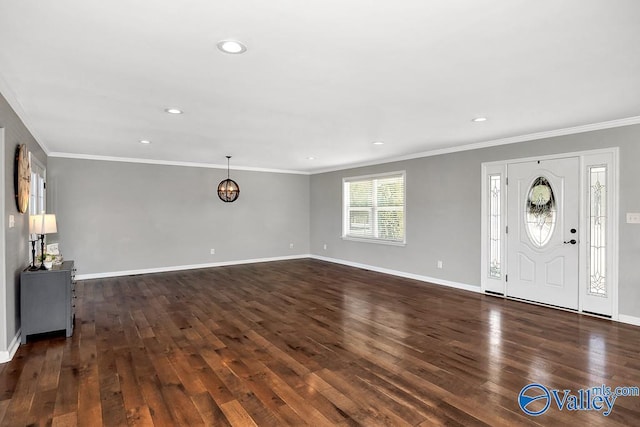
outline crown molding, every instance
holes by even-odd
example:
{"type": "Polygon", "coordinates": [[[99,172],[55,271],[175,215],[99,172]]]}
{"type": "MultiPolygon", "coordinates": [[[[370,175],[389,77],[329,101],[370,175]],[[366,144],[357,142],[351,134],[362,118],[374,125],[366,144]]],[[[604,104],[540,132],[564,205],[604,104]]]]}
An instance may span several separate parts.
{"type": "MultiPolygon", "coordinates": [[[[214,164],[193,162],[175,161],[134,158],[94,155],[58,152],[49,152],[48,156],[54,158],[63,158],[85,160],[132,163],[173,166],[219,169],[226,169],[229,167],[225,164],[214,164]]],[[[302,171],[275,169],[254,167],[234,166],[229,166],[230,170],[274,173],[290,174],[309,175],[312,173],[302,171]]]]}
{"type": "MultiPolygon", "coordinates": [[[[425,151],[406,155],[355,163],[334,167],[324,168],[308,171],[288,170],[252,167],[234,166],[229,168],[233,170],[304,175],[313,175],[368,166],[372,166],[440,155],[492,147],[549,138],[594,131],[640,124],[640,115],[626,118],[597,123],[528,134],[468,144],[455,147],[425,151]]],[[[55,152],[49,152],[45,149],[49,157],[104,161],[137,163],[176,166],[221,169],[227,169],[227,165],[202,163],[134,158],[55,152]]]]}
{"type": "Polygon", "coordinates": [[[350,164],[332,168],[324,168],[310,171],[311,175],[369,166],[379,165],[389,163],[414,159],[434,156],[459,152],[492,147],[549,138],[574,134],[640,124],[640,116],[634,116],[629,118],[619,119],[591,124],[534,133],[504,138],[441,149],[426,151],[407,155],[350,164]]]}

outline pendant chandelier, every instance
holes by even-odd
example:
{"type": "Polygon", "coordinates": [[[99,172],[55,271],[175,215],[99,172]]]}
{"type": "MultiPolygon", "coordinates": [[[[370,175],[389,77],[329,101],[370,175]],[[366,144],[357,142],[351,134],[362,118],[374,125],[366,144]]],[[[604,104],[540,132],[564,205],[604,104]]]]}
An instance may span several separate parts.
{"type": "Polygon", "coordinates": [[[232,156],[226,156],[228,165],[228,178],[220,182],[217,189],[218,195],[221,200],[225,202],[233,202],[238,198],[240,190],[238,184],[234,181],[229,178],[229,161],[232,156]]]}

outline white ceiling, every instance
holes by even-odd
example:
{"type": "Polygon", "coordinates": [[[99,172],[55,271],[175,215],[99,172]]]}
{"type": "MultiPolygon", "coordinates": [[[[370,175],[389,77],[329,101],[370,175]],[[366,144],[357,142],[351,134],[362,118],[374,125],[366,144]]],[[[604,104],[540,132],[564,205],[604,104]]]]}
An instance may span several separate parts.
{"type": "Polygon", "coordinates": [[[640,116],[640,0],[436,0],[340,0],[204,1],[0,0],[0,89],[47,152],[185,162],[225,164],[225,154],[233,155],[232,166],[313,172],[459,146],[640,116]],[[215,48],[219,39],[240,39],[249,49],[242,55],[225,55],[215,48]],[[164,113],[166,107],[178,107],[186,112],[177,116],[164,113]],[[487,116],[485,123],[472,123],[472,117],[487,116]],[[139,144],[140,139],[151,139],[151,145],[139,144]],[[386,142],[380,147],[371,144],[378,140],[386,142]]]}

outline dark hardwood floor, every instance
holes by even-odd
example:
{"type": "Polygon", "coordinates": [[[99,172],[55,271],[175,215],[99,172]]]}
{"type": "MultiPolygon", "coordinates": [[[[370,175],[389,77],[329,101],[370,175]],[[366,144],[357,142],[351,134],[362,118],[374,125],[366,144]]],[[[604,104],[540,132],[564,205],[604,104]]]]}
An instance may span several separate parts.
{"type": "Polygon", "coordinates": [[[599,319],[312,260],[298,260],[79,282],[75,336],[32,340],[20,347],[12,362],[0,365],[0,425],[5,426],[44,425],[64,426],[129,425],[306,425],[493,425],[640,425],[640,397],[619,397],[610,416],[594,411],[561,411],[553,405],[540,417],[525,415],[518,406],[518,393],[532,381],[558,390],[611,386],[640,386],[640,328],[599,319]]]}

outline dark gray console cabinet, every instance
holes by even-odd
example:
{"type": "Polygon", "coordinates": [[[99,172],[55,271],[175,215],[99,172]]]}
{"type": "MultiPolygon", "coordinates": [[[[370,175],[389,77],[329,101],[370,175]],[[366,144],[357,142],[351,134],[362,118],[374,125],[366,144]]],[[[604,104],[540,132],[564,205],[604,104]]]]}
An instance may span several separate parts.
{"type": "Polygon", "coordinates": [[[74,310],[75,272],[73,261],[64,261],[62,265],[56,266],[49,270],[27,271],[22,272],[20,288],[21,296],[21,342],[25,344],[28,335],[57,331],[65,329],[67,338],[73,335],[74,310]]]}

